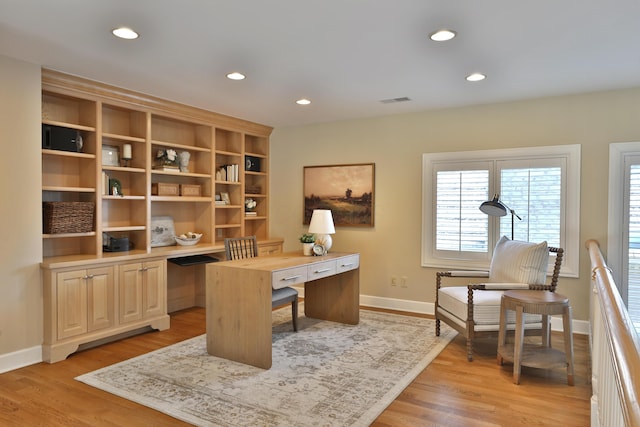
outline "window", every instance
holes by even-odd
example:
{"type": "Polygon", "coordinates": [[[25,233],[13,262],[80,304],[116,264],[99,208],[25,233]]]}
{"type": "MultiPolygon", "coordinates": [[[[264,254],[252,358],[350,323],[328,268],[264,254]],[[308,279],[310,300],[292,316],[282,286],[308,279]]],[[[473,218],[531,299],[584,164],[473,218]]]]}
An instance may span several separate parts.
{"type": "Polygon", "coordinates": [[[616,143],[610,145],[609,182],[609,196],[607,262],[612,269],[612,273],[636,330],[640,331],[640,143],[616,143]]]}
{"type": "Polygon", "coordinates": [[[563,276],[578,277],[579,231],[580,145],[448,153],[423,154],[423,210],[422,265],[430,267],[470,269],[488,269],[494,245],[503,234],[512,238],[512,226],[514,239],[537,242],[546,240],[550,246],[557,246],[565,249],[562,272],[563,276]],[[483,202],[492,198],[494,194],[500,194],[500,200],[513,212],[501,217],[491,217],[480,211],[479,207],[483,202]]]}

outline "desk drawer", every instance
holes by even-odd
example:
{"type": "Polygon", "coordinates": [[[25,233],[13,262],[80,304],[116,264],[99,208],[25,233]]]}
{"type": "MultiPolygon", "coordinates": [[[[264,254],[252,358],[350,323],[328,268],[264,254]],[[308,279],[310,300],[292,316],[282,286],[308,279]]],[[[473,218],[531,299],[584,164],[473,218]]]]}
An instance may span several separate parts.
{"type": "Polygon", "coordinates": [[[274,271],[272,274],[272,289],[278,289],[298,284],[301,284],[307,281],[307,266],[302,266],[300,267],[290,268],[282,270],[274,271]]]}
{"type": "Polygon", "coordinates": [[[309,281],[318,279],[336,274],[336,260],[332,260],[313,264],[308,266],[307,275],[309,281]]]}
{"type": "Polygon", "coordinates": [[[347,256],[336,260],[337,264],[337,272],[340,273],[347,271],[353,270],[359,268],[359,255],[353,255],[347,256]]]}

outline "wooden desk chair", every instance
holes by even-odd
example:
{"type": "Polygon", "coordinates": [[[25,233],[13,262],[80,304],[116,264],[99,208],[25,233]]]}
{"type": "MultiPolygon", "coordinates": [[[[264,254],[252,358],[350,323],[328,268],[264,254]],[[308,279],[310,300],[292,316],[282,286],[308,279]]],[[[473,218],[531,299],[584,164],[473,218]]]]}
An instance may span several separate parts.
{"type": "MultiPolygon", "coordinates": [[[[256,236],[247,236],[249,237],[231,238],[225,238],[225,244],[226,260],[232,260],[257,257],[258,253],[256,236]]],[[[285,287],[275,290],[272,289],[272,309],[286,304],[290,302],[292,306],[292,318],[293,328],[297,333],[298,301],[298,293],[296,289],[289,287],[285,287]]]]}
{"type": "MultiPolygon", "coordinates": [[[[506,289],[519,289],[544,290],[555,292],[557,285],[564,250],[560,248],[548,247],[546,241],[538,244],[528,242],[514,241],[503,236],[496,246],[489,271],[445,271],[436,273],[436,298],[435,303],[436,335],[440,335],[440,321],[444,322],[466,337],[468,362],[473,360],[473,339],[483,337],[497,337],[500,327],[501,298],[506,289]],[[449,286],[444,286],[443,279],[450,277],[484,279],[484,283],[466,283],[449,286]],[[555,262],[549,284],[547,284],[547,271],[550,254],[555,254],[555,262]]],[[[542,317],[536,314],[524,314],[524,334],[529,335],[542,335],[542,317]]],[[[515,316],[513,311],[506,320],[508,330],[513,330],[515,326],[515,316]]]]}

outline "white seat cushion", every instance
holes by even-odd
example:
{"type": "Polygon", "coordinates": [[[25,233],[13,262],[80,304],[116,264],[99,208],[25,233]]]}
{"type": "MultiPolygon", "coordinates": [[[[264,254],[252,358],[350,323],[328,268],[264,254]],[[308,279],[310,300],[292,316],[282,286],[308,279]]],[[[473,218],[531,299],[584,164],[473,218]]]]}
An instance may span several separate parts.
{"type": "MultiPolygon", "coordinates": [[[[497,331],[499,323],[501,298],[504,291],[496,290],[473,290],[473,318],[476,325],[493,325],[497,331]]],[[[457,318],[464,322],[467,318],[467,294],[468,288],[464,286],[441,287],[438,294],[438,306],[457,318]]],[[[541,323],[541,315],[524,314],[524,323],[541,323]]],[[[507,311],[507,323],[515,323],[515,312],[507,311]]],[[[494,329],[481,327],[482,330],[492,330],[494,329]]]]}

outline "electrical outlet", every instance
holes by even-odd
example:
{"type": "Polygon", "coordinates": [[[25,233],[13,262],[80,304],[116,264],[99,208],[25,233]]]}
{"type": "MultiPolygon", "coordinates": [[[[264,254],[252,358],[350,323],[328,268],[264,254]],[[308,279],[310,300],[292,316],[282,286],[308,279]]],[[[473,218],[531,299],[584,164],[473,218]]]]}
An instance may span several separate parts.
{"type": "Polygon", "coordinates": [[[401,279],[400,283],[401,287],[406,288],[408,287],[408,277],[406,276],[402,276],[401,279]]]}
{"type": "Polygon", "coordinates": [[[397,278],[396,276],[392,276],[391,279],[391,286],[397,286],[397,278]]]}

